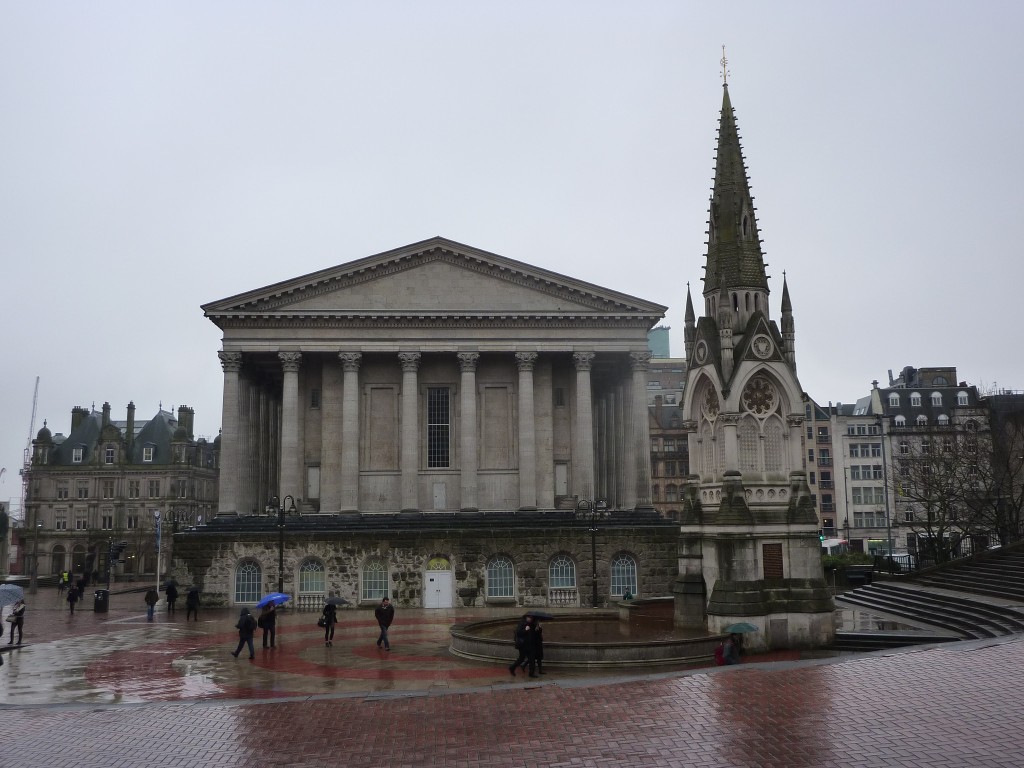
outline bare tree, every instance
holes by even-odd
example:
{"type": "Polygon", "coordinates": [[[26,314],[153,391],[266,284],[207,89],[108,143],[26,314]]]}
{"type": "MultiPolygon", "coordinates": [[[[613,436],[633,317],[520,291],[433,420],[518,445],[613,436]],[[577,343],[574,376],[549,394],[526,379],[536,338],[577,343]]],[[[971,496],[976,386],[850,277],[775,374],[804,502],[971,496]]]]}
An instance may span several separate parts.
{"type": "Polygon", "coordinates": [[[980,486],[983,490],[976,499],[976,515],[979,525],[994,533],[1002,545],[1024,538],[1024,412],[1012,412],[999,415],[993,419],[991,431],[991,461],[979,463],[980,486]]]}
{"type": "Polygon", "coordinates": [[[896,503],[897,521],[901,528],[915,535],[908,538],[910,548],[916,543],[919,556],[926,560],[943,562],[971,551],[962,543],[967,539],[973,544],[981,542],[993,529],[986,513],[990,491],[985,481],[991,448],[988,433],[979,433],[976,420],[959,425],[904,433],[896,432],[892,435],[893,460],[887,480],[896,503]]]}

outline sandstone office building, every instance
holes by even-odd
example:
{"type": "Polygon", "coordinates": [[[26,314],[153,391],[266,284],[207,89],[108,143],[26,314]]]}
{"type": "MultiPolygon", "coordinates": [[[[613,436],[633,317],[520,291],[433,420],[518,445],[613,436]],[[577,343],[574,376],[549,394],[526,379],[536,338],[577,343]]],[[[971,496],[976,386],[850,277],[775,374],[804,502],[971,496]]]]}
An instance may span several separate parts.
{"type": "Polygon", "coordinates": [[[224,390],[218,515],[206,526],[176,536],[174,576],[200,584],[208,600],[248,604],[279,585],[310,608],[337,594],[356,604],[377,602],[384,594],[405,605],[432,607],[500,605],[588,605],[633,595],[670,595],[677,572],[678,526],[661,519],[651,507],[650,443],[647,399],[648,331],[666,312],[662,306],[438,237],[205,305],[204,312],[223,332],[224,390]]]}

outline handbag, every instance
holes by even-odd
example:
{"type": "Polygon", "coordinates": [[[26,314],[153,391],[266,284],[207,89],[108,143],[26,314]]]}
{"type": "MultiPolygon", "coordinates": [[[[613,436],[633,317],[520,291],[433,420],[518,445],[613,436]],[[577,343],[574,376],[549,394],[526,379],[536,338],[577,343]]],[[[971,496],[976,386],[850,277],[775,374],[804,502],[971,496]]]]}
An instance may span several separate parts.
{"type": "Polygon", "coordinates": [[[318,619],[317,623],[318,627],[325,628],[327,625],[327,621],[326,617],[322,616],[318,619]]]}
{"type": "Polygon", "coordinates": [[[16,621],[16,617],[12,614],[6,617],[6,621],[9,622],[13,623],[16,621]]]}

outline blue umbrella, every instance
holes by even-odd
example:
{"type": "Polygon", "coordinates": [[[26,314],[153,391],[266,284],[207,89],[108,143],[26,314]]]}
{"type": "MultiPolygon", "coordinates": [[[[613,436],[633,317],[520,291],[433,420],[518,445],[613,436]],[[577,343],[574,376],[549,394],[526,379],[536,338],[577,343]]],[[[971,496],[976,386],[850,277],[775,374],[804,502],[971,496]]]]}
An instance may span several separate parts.
{"type": "Polygon", "coordinates": [[[277,592],[273,592],[266,595],[256,603],[256,607],[261,608],[271,604],[278,605],[291,600],[291,596],[289,595],[277,592]]]}

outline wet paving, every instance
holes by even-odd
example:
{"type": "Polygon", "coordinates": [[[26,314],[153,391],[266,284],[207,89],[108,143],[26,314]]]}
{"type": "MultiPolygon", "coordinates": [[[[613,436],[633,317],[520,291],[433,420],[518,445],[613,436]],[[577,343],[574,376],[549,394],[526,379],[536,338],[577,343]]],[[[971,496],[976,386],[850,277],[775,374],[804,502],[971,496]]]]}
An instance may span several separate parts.
{"type": "Polygon", "coordinates": [[[5,765],[89,768],[93,766],[460,766],[782,766],[1020,766],[1019,725],[1024,719],[1024,636],[801,661],[795,653],[749,658],[737,667],[606,671],[546,669],[544,678],[511,677],[506,667],[451,657],[447,652],[449,625],[505,615],[498,611],[397,610],[390,653],[376,648],[377,628],[369,611],[342,610],[333,646],[327,648],[312,614],[286,614],[279,622],[276,648],[263,650],[257,633],[256,659],[234,658],[236,611],[202,609],[199,622],[185,622],[183,611],[146,622],[141,594],[113,594],[108,614],[79,609],[72,618],[54,593],[29,596],[23,647],[0,644],[0,735],[5,765]]]}

